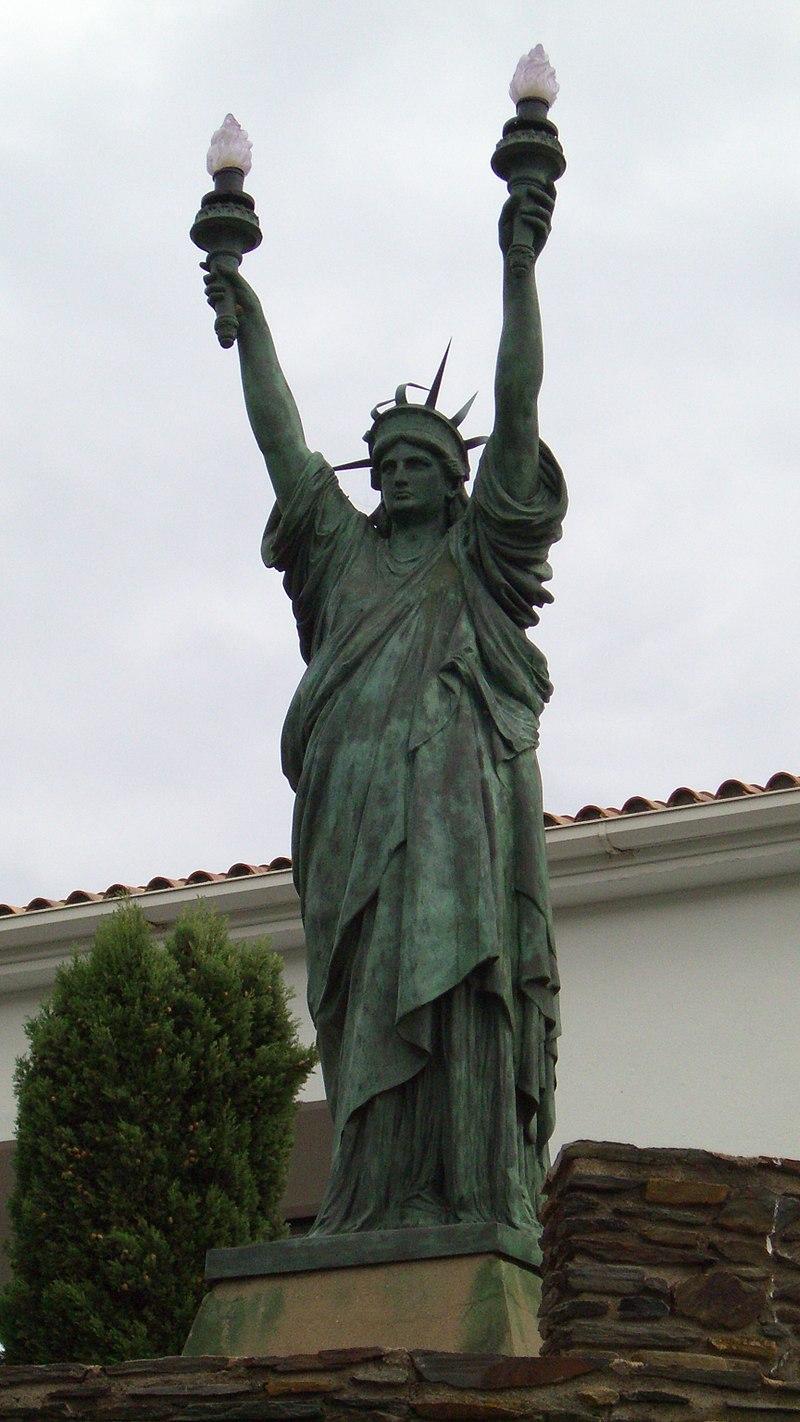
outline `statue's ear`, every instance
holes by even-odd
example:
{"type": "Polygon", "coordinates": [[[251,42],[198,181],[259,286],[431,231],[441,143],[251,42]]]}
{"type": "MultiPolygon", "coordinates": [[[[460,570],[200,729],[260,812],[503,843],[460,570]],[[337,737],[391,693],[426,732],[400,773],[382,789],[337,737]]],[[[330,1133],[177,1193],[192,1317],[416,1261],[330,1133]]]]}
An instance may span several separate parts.
{"type": "Polygon", "coordinates": [[[380,536],[384,538],[388,538],[391,530],[391,521],[382,499],[377,507],[369,517],[369,521],[373,525],[380,536]]]}

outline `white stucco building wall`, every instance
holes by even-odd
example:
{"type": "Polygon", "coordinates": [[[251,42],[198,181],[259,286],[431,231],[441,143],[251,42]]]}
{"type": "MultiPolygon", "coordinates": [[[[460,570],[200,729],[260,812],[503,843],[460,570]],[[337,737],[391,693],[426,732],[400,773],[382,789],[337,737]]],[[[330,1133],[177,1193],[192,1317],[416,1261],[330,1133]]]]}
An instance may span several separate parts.
{"type": "MultiPolygon", "coordinates": [[[[640,1145],[686,1145],[733,1153],[800,1156],[800,1133],[795,1102],[800,1049],[800,787],[550,828],[547,840],[562,982],[562,1032],[555,1145],[582,1137],[627,1141],[640,1145]]],[[[113,910],[113,900],[31,911],[0,918],[0,1142],[13,1134],[12,1063],[25,1046],[23,1023],[49,992],[56,966],[76,949],[86,951],[100,916],[113,910]]],[[[229,916],[232,934],[243,939],[267,932],[283,959],[305,1038],[313,1033],[305,1005],[305,971],[302,926],[289,870],[140,894],[136,899],[157,929],[167,931],[183,907],[200,897],[229,916]]],[[[307,1101],[323,1096],[317,1076],[306,1084],[307,1101]]]]}

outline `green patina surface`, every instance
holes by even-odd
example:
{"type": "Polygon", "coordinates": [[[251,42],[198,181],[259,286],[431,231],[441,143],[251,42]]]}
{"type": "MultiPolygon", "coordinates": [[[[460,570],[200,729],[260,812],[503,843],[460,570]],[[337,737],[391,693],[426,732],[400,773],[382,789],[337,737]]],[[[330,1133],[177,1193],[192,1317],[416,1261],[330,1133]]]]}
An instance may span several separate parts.
{"type": "Polygon", "coordinates": [[[384,1263],[485,1254],[497,1255],[535,1269],[542,1264],[541,1250],[534,1232],[513,1229],[503,1224],[462,1224],[370,1231],[358,1231],[328,1236],[317,1234],[259,1244],[209,1250],[206,1259],[206,1279],[210,1281],[374,1265],[384,1263]]]}
{"type": "Polygon", "coordinates": [[[541,1279],[534,1273],[503,1260],[484,1259],[475,1277],[468,1306],[462,1321],[461,1338],[453,1351],[470,1353],[525,1354],[538,1337],[538,1311],[541,1298],[541,1279]]]}
{"type": "Polygon", "coordinates": [[[211,305],[233,312],[247,411],[277,497],[261,547],[266,564],[283,571],[307,667],[283,727],[282,763],[296,794],[292,858],[306,932],[310,1003],[335,1130],[332,1180],[315,1229],[318,1234],[495,1221],[536,1234],[538,1201],[553,1127],[558,983],[545,864],[541,793],[536,757],[540,715],[551,691],[544,659],[525,634],[549,599],[547,550],[559,534],[567,500],[560,469],[539,437],[537,402],[544,364],[534,266],[547,237],[563,155],[541,104],[519,108],[492,160],[511,191],[500,220],[504,315],[495,373],[495,417],[471,497],[467,497],[468,461],[458,415],[448,418],[437,409],[441,369],[426,403],[409,403],[405,387],[374,420],[367,439],[378,507],[369,518],[350,505],[325,459],[311,453],[259,301],[239,272],[237,255],[212,257],[205,282],[211,305]]]}
{"type": "Polygon", "coordinates": [[[252,1352],[268,1352],[286,1308],[283,1283],[271,1281],[269,1286],[258,1291],[240,1292],[235,1285],[220,1286],[205,1297],[195,1320],[183,1351],[184,1356],[202,1356],[216,1354],[242,1356],[252,1352]]]}

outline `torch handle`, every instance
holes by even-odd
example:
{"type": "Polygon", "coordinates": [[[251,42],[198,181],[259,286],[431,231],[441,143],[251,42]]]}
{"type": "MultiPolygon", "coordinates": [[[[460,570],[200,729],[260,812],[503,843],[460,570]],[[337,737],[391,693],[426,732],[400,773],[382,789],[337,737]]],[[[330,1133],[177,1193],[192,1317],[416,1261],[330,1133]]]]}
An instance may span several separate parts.
{"type": "MultiPolygon", "coordinates": [[[[236,303],[234,294],[230,287],[226,287],[225,292],[215,304],[216,317],[214,327],[220,346],[224,349],[230,349],[235,343],[238,335],[239,325],[236,313],[236,303]]],[[[227,252],[225,256],[236,256],[232,252],[227,252]]],[[[241,261],[241,256],[237,256],[237,266],[241,261]]]]}
{"type": "MultiPolygon", "coordinates": [[[[510,270],[517,275],[523,275],[530,271],[533,264],[535,253],[532,235],[529,226],[518,212],[513,221],[511,241],[507,255],[510,270]]],[[[537,178],[529,174],[525,174],[514,177],[507,185],[510,197],[536,183],[537,178]]]]}

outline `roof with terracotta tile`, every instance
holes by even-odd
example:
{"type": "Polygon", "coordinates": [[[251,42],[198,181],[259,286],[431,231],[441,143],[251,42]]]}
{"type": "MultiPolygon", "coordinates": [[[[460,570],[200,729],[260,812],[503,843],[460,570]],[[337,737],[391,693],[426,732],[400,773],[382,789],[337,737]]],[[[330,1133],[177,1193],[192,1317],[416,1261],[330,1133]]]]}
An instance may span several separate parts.
{"type": "Polygon", "coordinates": [[[37,896],[24,906],[19,907],[0,902],[0,917],[94,902],[120,897],[135,895],[162,890],[170,890],[260,875],[291,869],[291,860],[284,856],[278,856],[267,863],[255,865],[238,861],[225,872],[215,872],[199,869],[184,878],[175,878],[157,874],[144,885],[129,885],[116,881],[101,893],[76,888],[64,900],[37,896]]]}
{"type": "MultiPolygon", "coordinates": [[[[627,799],[620,808],[586,804],[573,816],[544,812],[545,827],[551,830],[578,824],[664,810],[800,788],[800,776],[786,771],[778,771],[762,786],[731,778],[724,781],[715,792],[700,791],[684,786],[677,787],[666,800],[652,800],[642,796],[633,796],[627,799]]],[[[161,890],[175,889],[283,871],[291,869],[291,859],[279,855],[267,863],[255,865],[238,861],[225,872],[215,872],[199,869],[182,879],[157,874],[144,885],[128,885],[116,882],[100,893],[76,888],[64,899],[37,897],[22,907],[0,902],[0,917],[15,916],[37,911],[65,907],[161,890]]]]}
{"type": "Polygon", "coordinates": [[[800,788],[800,776],[786,771],[781,771],[774,774],[763,786],[734,779],[725,780],[715,792],[699,791],[686,786],[677,787],[666,800],[652,800],[638,795],[628,798],[621,807],[602,807],[595,804],[584,805],[574,816],[558,816],[546,811],[544,815],[545,826],[550,828],[629,815],[663,810],[768,793],[790,789],[800,788]]]}

